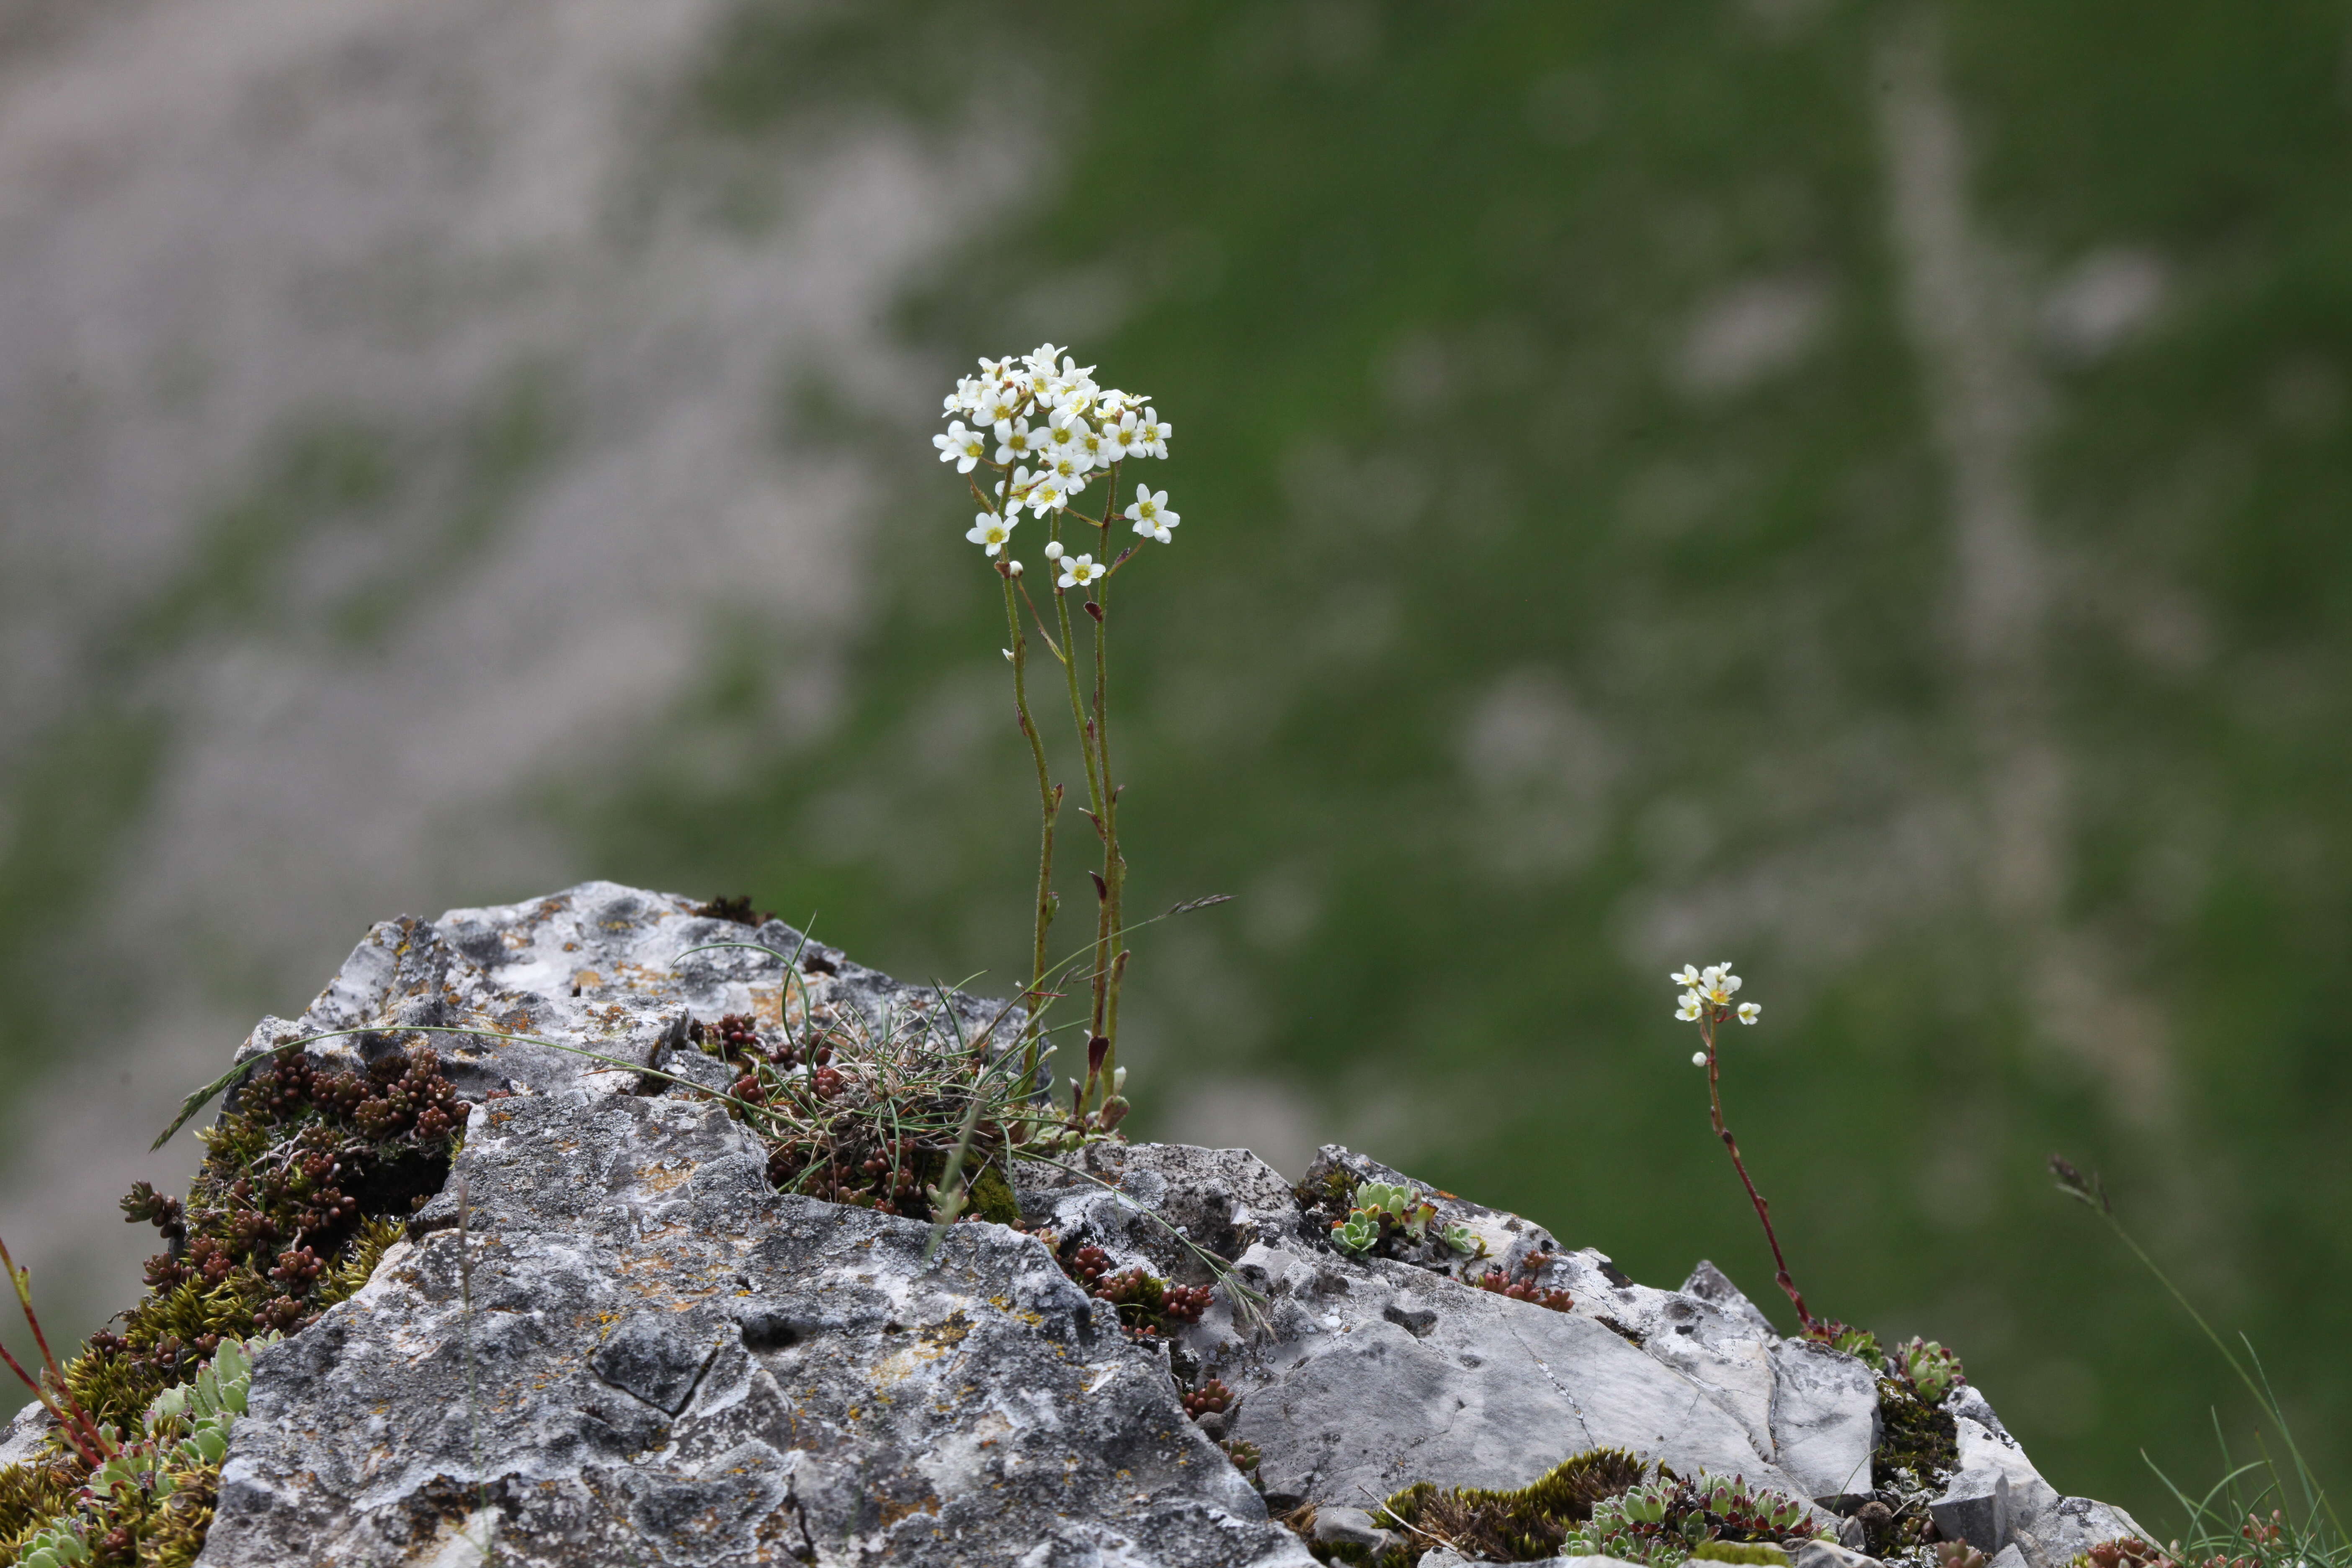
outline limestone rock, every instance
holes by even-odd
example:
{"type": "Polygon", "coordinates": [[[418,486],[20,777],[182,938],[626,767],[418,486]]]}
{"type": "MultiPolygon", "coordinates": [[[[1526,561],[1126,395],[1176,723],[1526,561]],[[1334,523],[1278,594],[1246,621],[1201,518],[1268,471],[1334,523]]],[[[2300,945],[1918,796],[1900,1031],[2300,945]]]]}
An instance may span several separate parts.
{"type": "Polygon", "coordinates": [[[1979,1390],[1966,1384],[1947,1399],[1946,1407],[1955,1415],[1959,1460],[1944,1495],[1948,1504],[1979,1495],[1995,1474],[2007,1487],[2006,1536],[1995,1546],[1971,1541],[1991,1554],[2013,1545],[2022,1553],[2028,1568],[2062,1568],[2094,1544],[2127,1535],[2154,1540],[2125,1510],[2093,1500],[2063,1496],[2037,1472],[2014,1437],[2008,1433],[1979,1390]]]}
{"type": "Polygon", "coordinates": [[[36,1401],[24,1405],[0,1436],[0,1469],[30,1461],[36,1458],[44,1439],[57,1424],[41,1404],[36,1401]]]}
{"type": "MultiPolygon", "coordinates": [[[[436,1561],[489,1525],[502,1563],[763,1563],[1307,1564],[1308,1557],[1220,1451],[1183,1415],[1162,1359],[1120,1336],[1112,1309],[1080,1293],[1035,1239],[995,1225],[958,1226],[927,1268],[924,1225],[772,1191],[761,1148],[716,1105],[646,1092],[638,1066],[695,1065],[680,1046],[684,1016],[775,1006],[778,960],[736,950],[682,958],[687,947],[752,934],[690,916],[682,902],[593,883],[539,903],[381,926],[299,1026],[487,1020],[587,1045],[618,1065],[488,1041],[452,1046],[446,1057],[507,1097],[480,1102],[450,1181],[358,1295],[258,1361],[247,1418],[236,1427],[204,1563],[218,1568],[330,1561],[347,1567],[436,1561]]],[[[815,994],[864,1008],[911,1008],[920,998],[819,949],[815,994]]],[[[984,1009],[958,1002],[961,1025],[985,1024],[984,1009]]]]}
{"type": "Polygon", "coordinates": [[[1360,1547],[1376,1553],[1388,1549],[1394,1542],[1394,1535],[1376,1523],[1371,1514],[1361,1510],[1332,1506],[1318,1508],[1311,1534],[1314,1542],[1323,1545],[1349,1545],[1360,1547]]]}
{"type": "Polygon", "coordinates": [[[1840,1543],[1815,1540],[1798,1546],[1791,1553],[1791,1568],[1878,1568],[1879,1560],[1840,1543]]]}
{"type": "Polygon", "coordinates": [[[2011,1487],[2007,1475],[1998,1468],[1988,1468],[1955,1474],[1941,1496],[1930,1504],[1930,1513],[1938,1535],[1946,1540],[1963,1541],[1989,1556],[1999,1552],[2011,1543],[2011,1487]]]}
{"type": "MultiPolygon", "coordinates": [[[[205,1565],[471,1563],[486,1536],[515,1568],[570,1563],[1020,1564],[1020,1568],[1305,1568],[1307,1545],[1268,1517],[1311,1502],[1333,1542],[1389,1534],[1370,1510],[1412,1482],[1513,1489],[1585,1448],[1613,1445],[1685,1471],[1712,1470],[1813,1500],[1866,1492],[1877,1426],[1875,1379],[1857,1360],[1783,1338],[1721,1272],[1703,1263],[1680,1291],[1638,1285],[1597,1250],[1570,1250],[1528,1219],[1438,1193],[1429,1237],[1390,1258],[1343,1254],[1314,1204],[1402,1174],[1348,1149],[1326,1148],[1298,1190],[1247,1151],[1108,1144],[1013,1171],[1024,1227],[959,1224],[928,1263],[925,1225],[773,1191],[757,1140],[691,1086],[723,1087],[732,1072],[689,1044],[693,1022],[741,1012],[787,1023],[822,1007],[967,1044],[1016,1020],[980,999],[905,987],[773,921],[756,930],[701,916],[674,897],[593,882],[539,901],[380,924],[299,1020],[263,1019],[242,1054],[325,1031],[501,1029],[573,1047],[443,1034],[444,1069],[476,1107],[450,1177],[359,1293],[257,1361],[248,1415],[233,1436],[205,1565]],[[1164,1342],[1139,1342],[1066,1277],[1038,1232],[1181,1283],[1218,1287],[1202,1320],[1164,1342]],[[1489,1268],[1573,1298],[1565,1312],[1475,1288],[1489,1268]],[[1225,1413],[1188,1420],[1178,1394],[1215,1376],[1237,1396],[1225,1413]],[[1256,1448],[1256,1488],[1213,1437],[1256,1448]]],[[[1989,1527],[1959,1530],[2042,1568],[2135,1525],[2118,1511],[2050,1489],[1973,1388],[1953,1395],[1962,1466],[1938,1507],[1958,1522],[1980,1496],[2008,1497],[1989,1527]]],[[[394,1047],[383,1033],[349,1032],[308,1048],[346,1066],[394,1047]]],[[[1826,1547],[1802,1568],[1859,1568],[1870,1560],[1826,1547]]],[[[12,1428],[0,1458],[38,1440],[38,1412],[12,1428]]]]}
{"type": "MultiPolygon", "coordinates": [[[[1261,1452],[1260,1479],[1276,1509],[1305,1501],[1359,1508],[1417,1480],[1494,1488],[1520,1487],[1581,1448],[1612,1445],[1685,1468],[1735,1473],[1802,1499],[1867,1488],[1877,1408],[1874,1379],[1859,1362],[1825,1348],[1779,1342],[1761,1314],[1717,1273],[1710,1298],[1638,1286],[1597,1252],[1566,1253],[1546,1229],[1518,1216],[1436,1194],[1437,1230],[1460,1224],[1486,1243],[1486,1256],[1465,1259],[1435,1244],[1415,1263],[1345,1257],[1307,1226],[1280,1178],[1248,1152],[1141,1148],[1092,1151],[1070,1176],[1024,1177],[1024,1215],[1176,1279],[1210,1278],[1202,1257],[1174,1237],[1180,1217],[1209,1229],[1258,1301],[1235,1301],[1228,1290],[1177,1349],[1242,1394],[1227,1429],[1261,1452]],[[1465,1287],[1489,1266],[1574,1294],[1567,1314],[1465,1287]]],[[[1336,1145],[1324,1150],[1301,1186],[1326,1181],[1411,1183],[1403,1174],[1336,1145]]]]}
{"type": "Polygon", "coordinates": [[[1770,1427],[1776,1458],[1809,1498],[1868,1491],[1872,1484],[1871,1458],[1879,1439],[1876,1376],[1856,1358],[1803,1340],[1779,1340],[1770,1348],[1773,1379],[1770,1427]]]}
{"type": "Polygon", "coordinates": [[[1761,1338],[1772,1338],[1776,1333],[1768,1319],[1716,1265],[1704,1258],[1694,1268],[1682,1288],[1682,1292],[1719,1307],[1740,1321],[1761,1338]]]}

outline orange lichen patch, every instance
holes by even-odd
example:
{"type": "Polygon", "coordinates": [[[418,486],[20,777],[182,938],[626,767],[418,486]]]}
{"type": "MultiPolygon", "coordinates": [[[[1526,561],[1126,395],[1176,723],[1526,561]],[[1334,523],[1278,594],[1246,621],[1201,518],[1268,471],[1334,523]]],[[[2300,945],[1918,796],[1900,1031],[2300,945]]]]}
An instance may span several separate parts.
{"type": "Polygon", "coordinates": [[[634,963],[619,962],[612,964],[612,984],[625,985],[636,989],[666,989],[671,983],[672,977],[667,969],[656,970],[634,963]]]}
{"type": "Polygon", "coordinates": [[[938,1514],[939,1501],[935,1496],[927,1495],[920,1500],[909,1502],[886,1501],[880,1509],[880,1524],[885,1530],[915,1513],[938,1514]]]}
{"type": "Polygon", "coordinates": [[[575,972],[572,979],[572,986],[581,990],[602,987],[604,983],[601,974],[593,969],[583,969],[575,972]]]}
{"type": "Polygon", "coordinates": [[[664,1167],[644,1168],[635,1173],[635,1184],[656,1194],[667,1193],[690,1178],[698,1168],[698,1163],[688,1163],[675,1168],[664,1167]]]}
{"type": "Polygon", "coordinates": [[[783,987],[772,988],[754,986],[750,988],[750,1004],[752,1016],[761,1021],[776,1025],[781,1027],[784,1022],[782,1011],[783,987]]]}
{"type": "Polygon", "coordinates": [[[872,1380],[877,1388],[886,1388],[912,1377],[924,1365],[946,1356],[955,1342],[964,1336],[960,1332],[943,1342],[930,1335],[886,1357],[876,1366],[872,1380]]]}

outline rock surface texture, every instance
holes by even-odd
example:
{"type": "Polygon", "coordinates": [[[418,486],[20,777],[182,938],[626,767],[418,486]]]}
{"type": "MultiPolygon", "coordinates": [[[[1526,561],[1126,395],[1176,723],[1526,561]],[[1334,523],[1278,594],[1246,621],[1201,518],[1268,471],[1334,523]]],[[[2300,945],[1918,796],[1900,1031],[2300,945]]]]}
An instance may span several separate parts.
{"type": "MultiPolygon", "coordinates": [[[[773,1191],[761,1144],[720,1106],[643,1068],[720,1085],[729,1070],[686,1046],[691,1018],[844,1005],[914,1027],[974,1029],[985,1007],[900,986],[772,922],[756,931],[696,915],[688,900],[594,882],[539,901],[377,926],[300,1021],[264,1020],[247,1049],[330,1028],[428,1026],[524,1031],[609,1057],[605,1063],[537,1046],[444,1037],[445,1070],[477,1106],[449,1181],[358,1294],[257,1362],[249,1416],[235,1429],[205,1565],[474,1563],[486,1531],[507,1564],[1000,1563],[1043,1568],[1308,1564],[1308,1545],[1274,1517],[1314,1502],[1328,1543],[1381,1539],[1379,1501],[1413,1481],[1511,1489],[1595,1445],[1822,1500],[1869,1490],[1878,1427],[1875,1378],[1853,1357],[1785,1339],[1709,1265],[1675,1292],[1634,1285],[1597,1251],[1569,1251],[1527,1219],[1433,1194],[1440,1217],[1485,1247],[1475,1264],[1453,1247],[1416,1260],[1346,1256],[1300,1194],[1403,1177],[1346,1150],[1328,1147],[1298,1189],[1247,1152],[1114,1143],[1013,1172],[1024,1226],[959,1224],[927,1265],[924,1224],[773,1191]],[[1042,1233],[1179,1283],[1218,1285],[1207,1312],[1169,1341],[1135,1340],[1059,1267],[1042,1233]],[[1568,1311],[1472,1288],[1486,1267],[1571,1296],[1568,1311]],[[1214,1376],[1236,1395],[1227,1410],[1189,1419],[1180,1394],[1214,1376]],[[788,1004],[779,956],[713,942],[750,942],[800,957],[788,1004]],[[1257,1452],[1255,1485],[1229,1461],[1220,1440],[1257,1452]]],[[[1975,1389],[1952,1396],[1962,1458],[1937,1513],[1984,1551],[2048,1568],[2134,1525],[2114,1509],[2062,1496],[2041,1479],[1975,1389]]]]}

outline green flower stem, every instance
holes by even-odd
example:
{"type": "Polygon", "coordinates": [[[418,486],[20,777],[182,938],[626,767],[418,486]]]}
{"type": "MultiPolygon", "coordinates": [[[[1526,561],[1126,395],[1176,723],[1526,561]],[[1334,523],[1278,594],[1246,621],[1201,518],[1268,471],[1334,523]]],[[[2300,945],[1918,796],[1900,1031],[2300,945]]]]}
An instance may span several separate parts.
{"type": "Polygon", "coordinates": [[[1031,747],[1040,792],[1041,844],[1034,933],[1032,978],[1023,998],[1027,1016],[1024,1030],[1024,1079],[1033,1093],[1035,1088],[1040,1049],[1038,1017],[1046,967],[1048,933],[1056,904],[1052,889],[1052,870],[1059,793],[1052,784],[1042,739],[1027,703],[1025,683],[1026,639],[1010,572],[1001,572],[1011,635],[1015,699],[1019,724],[1031,747]]]}
{"type": "Polygon", "coordinates": [[[1089,801],[1099,830],[1103,806],[1101,782],[1077,681],[1072,628],[1065,591],[1057,586],[1055,591],[1058,626],[1061,634],[1062,662],[1065,668],[1073,720],[1081,742],[1089,791],[1089,801]]]}
{"type": "MultiPolygon", "coordinates": [[[[1066,591],[1056,586],[1055,595],[1068,698],[1087,773],[1092,817],[1098,835],[1104,835],[1108,818],[1106,782],[1097,753],[1096,725],[1089,721],[1079,687],[1075,646],[1066,591]]],[[[1103,970],[1106,964],[1108,902],[1099,893],[1096,958],[1094,1034],[1100,1034],[1103,970]]],[[[1089,1070],[1076,1110],[1083,1113],[1093,1096],[1098,1073],[1089,1070]]],[[[1095,630],[1099,671],[1101,626],[1097,621],[1095,630]]]]}
{"type": "MultiPolygon", "coordinates": [[[[1019,725],[1031,748],[1038,779],[1041,808],[1041,853],[1034,917],[1032,979],[1024,993],[1024,1074],[1034,1093],[1041,1050],[1038,1017],[1047,962],[1048,932],[1057,906],[1051,885],[1055,837],[1060,794],[1052,784],[1042,740],[1026,699],[1025,670],[1027,642],[1017,603],[1013,575],[1000,563],[998,570],[1004,590],[1019,725]]],[[[973,482],[973,494],[1000,520],[1010,514],[1013,465],[991,464],[1002,476],[992,494],[973,482]]],[[[1055,658],[1066,666],[1067,657],[1047,638],[1055,658]]]]}
{"type": "MultiPolygon", "coordinates": [[[[1103,784],[1104,896],[1093,990],[1093,1031],[1108,1041],[1101,1069],[1105,1098],[1116,1068],[1118,999],[1126,960],[1125,950],[1114,951],[1122,912],[1125,864],[1118,846],[1118,788],[1112,777],[1108,725],[1108,575],[1095,591],[1096,742],[1103,784]]],[[[1108,476],[1107,499],[1099,523],[1101,559],[1109,563],[1110,528],[1117,503],[1119,466],[1114,463],[1108,476]]]]}

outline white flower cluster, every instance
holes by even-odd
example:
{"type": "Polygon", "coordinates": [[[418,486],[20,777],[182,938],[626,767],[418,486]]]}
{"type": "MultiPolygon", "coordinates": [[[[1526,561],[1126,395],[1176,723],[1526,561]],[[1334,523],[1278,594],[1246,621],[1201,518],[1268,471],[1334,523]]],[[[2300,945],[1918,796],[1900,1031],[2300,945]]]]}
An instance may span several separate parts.
{"type": "MultiPolygon", "coordinates": [[[[1727,962],[1700,969],[1686,963],[1681,970],[1669,975],[1669,981],[1684,989],[1675,1016],[1681,1021],[1699,1021],[1710,1015],[1718,1019],[1727,1012],[1735,1015],[1742,1025],[1754,1025],[1760,1017],[1760,1006],[1753,1002],[1738,1003],[1735,1008],[1731,999],[1743,984],[1727,962]]],[[[1705,1065],[1707,1054],[1702,1051],[1694,1055],[1694,1064],[1705,1065]]]]}
{"type": "MultiPolygon", "coordinates": [[[[933,439],[941,459],[967,475],[985,462],[1003,472],[1004,479],[982,487],[997,505],[977,515],[966,538],[994,558],[1005,549],[1024,506],[1036,518],[1062,510],[1085,489],[1092,473],[1120,462],[1146,458],[1165,458],[1172,428],[1141,395],[1097,385],[1091,373],[1049,342],[1017,360],[981,360],[979,375],[962,378],[943,404],[950,428],[933,439]]],[[[1169,543],[1181,517],[1167,507],[1167,494],[1139,484],[1135,500],[1123,513],[1137,534],[1169,543]]],[[[1083,585],[1108,570],[1086,555],[1067,559],[1056,545],[1046,550],[1062,566],[1059,586],[1083,585]]]]}

